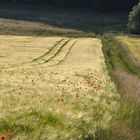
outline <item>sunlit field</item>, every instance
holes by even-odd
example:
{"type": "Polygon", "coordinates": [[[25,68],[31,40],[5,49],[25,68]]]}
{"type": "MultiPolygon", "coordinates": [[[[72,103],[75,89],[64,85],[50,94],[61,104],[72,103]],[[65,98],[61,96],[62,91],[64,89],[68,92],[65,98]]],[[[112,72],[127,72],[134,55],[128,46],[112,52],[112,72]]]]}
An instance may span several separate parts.
{"type": "Polygon", "coordinates": [[[112,0],[59,0],[1,0],[0,3],[0,140],[140,140],[140,36],[130,33],[140,33],[138,16],[135,16],[137,8],[132,8],[139,0],[114,1],[112,0]]]}
{"type": "Polygon", "coordinates": [[[117,102],[119,97],[117,93],[114,85],[111,81],[108,75],[102,50],[102,45],[100,39],[92,38],[79,38],[53,37],[41,37],[19,36],[13,36],[1,35],[0,38],[0,82],[0,132],[4,134],[8,132],[13,132],[15,140],[25,140],[29,139],[36,140],[77,140],[95,138],[95,132],[102,129],[103,130],[107,128],[110,120],[112,119],[112,115],[116,112],[119,106],[117,102]]]}
{"type": "Polygon", "coordinates": [[[125,46],[126,47],[127,47],[129,51],[130,51],[137,61],[138,62],[140,62],[140,38],[138,37],[124,36],[118,36],[117,39],[121,41],[125,46]]]}

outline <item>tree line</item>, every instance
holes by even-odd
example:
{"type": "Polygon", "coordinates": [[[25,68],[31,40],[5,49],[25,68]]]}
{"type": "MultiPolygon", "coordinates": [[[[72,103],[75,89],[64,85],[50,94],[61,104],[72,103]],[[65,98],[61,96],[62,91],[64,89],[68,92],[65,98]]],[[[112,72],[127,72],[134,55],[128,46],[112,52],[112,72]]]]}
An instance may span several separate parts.
{"type": "Polygon", "coordinates": [[[113,11],[111,10],[120,11],[127,11],[131,9],[134,5],[138,3],[139,0],[0,0],[0,3],[6,3],[23,4],[36,4],[50,6],[68,7],[83,8],[89,8],[95,10],[93,9],[100,11],[113,11]]]}

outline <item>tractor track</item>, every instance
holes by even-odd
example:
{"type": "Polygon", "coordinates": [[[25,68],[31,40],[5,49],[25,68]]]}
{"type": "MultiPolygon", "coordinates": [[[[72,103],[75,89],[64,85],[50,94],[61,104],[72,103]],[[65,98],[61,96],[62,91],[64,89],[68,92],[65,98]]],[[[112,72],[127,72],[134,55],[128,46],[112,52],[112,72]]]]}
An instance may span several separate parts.
{"type": "MultiPolygon", "coordinates": [[[[43,57],[41,57],[41,60],[44,62],[36,64],[34,65],[37,65],[46,64],[52,60],[58,55],[59,55],[59,54],[63,48],[65,46],[72,40],[70,39],[66,40],[60,47],[59,45],[59,49],[55,52],[57,53],[55,53],[47,59],[43,59],[43,57]]],[[[46,54],[44,57],[47,56],[46,54]]],[[[53,48],[52,51],[53,53],[53,48]]],[[[51,52],[48,54],[49,55],[51,52]]],[[[58,45],[58,44],[57,43],[57,45],[58,45]]]]}

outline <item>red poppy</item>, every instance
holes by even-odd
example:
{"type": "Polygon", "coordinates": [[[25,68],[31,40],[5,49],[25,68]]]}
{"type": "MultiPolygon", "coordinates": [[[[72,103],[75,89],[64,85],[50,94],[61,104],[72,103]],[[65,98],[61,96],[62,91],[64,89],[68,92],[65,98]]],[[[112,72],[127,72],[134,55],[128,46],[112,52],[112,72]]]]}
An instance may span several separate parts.
{"type": "Polygon", "coordinates": [[[89,80],[87,80],[87,84],[91,84],[91,81],[89,80]]]}
{"type": "Polygon", "coordinates": [[[1,136],[1,140],[5,140],[7,138],[5,136],[1,136]]]}
{"type": "Polygon", "coordinates": [[[9,132],[8,135],[10,137],[14,136],[13,135],[13,133],[9,132]]]}

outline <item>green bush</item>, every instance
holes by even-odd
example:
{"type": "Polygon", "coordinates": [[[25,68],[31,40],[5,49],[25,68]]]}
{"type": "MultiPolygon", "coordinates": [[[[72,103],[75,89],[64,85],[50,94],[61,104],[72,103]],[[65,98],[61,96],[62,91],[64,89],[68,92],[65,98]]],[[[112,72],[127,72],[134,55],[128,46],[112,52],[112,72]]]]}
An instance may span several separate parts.
{"type": "Polygon", "coordinates": [[[130,12],[129,16],[129,20],[128,27],[131,33],[133,33],[140,34],[140,3],[139,1],[138,5],[134,6],[133,10],[130,12]]]}

